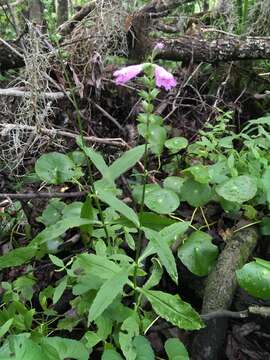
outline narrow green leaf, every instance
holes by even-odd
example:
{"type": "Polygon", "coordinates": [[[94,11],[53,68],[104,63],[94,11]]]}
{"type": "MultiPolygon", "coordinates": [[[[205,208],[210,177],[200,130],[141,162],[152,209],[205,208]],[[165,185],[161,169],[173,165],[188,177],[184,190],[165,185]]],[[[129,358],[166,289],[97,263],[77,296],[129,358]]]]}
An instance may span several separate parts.
{"type": "Polygon", "coordinates": [[[0,328],[0,338],[2,338],[9,330],[14,320],[14,318],[11,318],[5,322],[0,328]]]}
{"type": "MultiPolygon", "coordinates": [[[[93,209],[91,196],[89,193],[81,209],[80,217],[85,219],[94,220],[94,209],[93,209]]],[[[81,228],[82,232],[85,232],[90,235],[91,234],[93,230],[93,225],[91,224],[87,224],[89,225],[82,225],[81,228]]]]}
{"type": "Polygon", "coordinates": [[[27,262],[36,255],[37,249],[35,246],[27,245],[29,246],[19,248],[12,250],[5,254],[1,256],[0,257],[0,269],[6,269],[4,268],[19,266],[27,262]]]}
{"type": "Polygon", "coordinates": [[[151,274],[149,278],[142,288],[146,289],[150,289],[158,285],[161,279],[163,274],[163,270],[161,265],[158,260],[159,259],[153,258],[151,260],[153,264],[152,268],[151,269],[151,274]]]}
{"type": "Polygon", "coordinates": [[[87,220],[89,219],[83,219],[79,217],[75,218],[66,218],[57,222],[57,223],[49,226],[42,231],[31,241],[30,245],[34,245],[35,244],[40,245],[47,242],[59,237],[60,236],[68,230],[75,227],[79,227],[83,225],[87,225],[95,223],[96,224],[101,224],[101,222],[97,221],[87,220]]]}
{"type": "Polygon", "coordinates": [[[134,342],[133,344],[133,339],[137,336],[139,335],[139,321],[137,313],[134,312],[134,313],[123,322],[119,335],[119,341],[121,349],[126,359],[133,360],[137,359],[136,358],[136,348],[134,342]]]}
{"type": "Polygon", "coordinates": [[[156,313],[163,318],[170,322],[174,325],[180,328],[188,330],[198,330],[204,326],[201,320],[199,315],[191,306],[191,305],[185,302],[177,295],[173,295],[159,291],[154,290],[138,289],[144,296],[148,299],[156,313]]]}
{"type": "Polygon", "coordinates": [[[171,277],[173,281],[177,284],[178,282],[178,276],[177,269],[174,256],[168,244],[162,238],[159,233],[153,230],[145,228],[143,228],[146,237],[150,242],[157,253],[161,261],[161,262],[171,277]]]}
{"type": "Polygon", "coordinates": [[[120,272],[121,270],[120,266],[104,257],[91,254],[84,253],[77,256],[77,257],[72,266],[72,271],[75,272],[82,270],[83,274],[88,274],[99,277],[99,278],[107,280],[112,276],[120,272]]]}
{"type": "Polygon", "coordinates": [[[175,338],[170,338],[172,339],[168,339],[165,344],[165,350],[168,356],[168,360],[189,360],[189,355],[184,345],[179,339],[175,338]]]}
{"type": "Polygon", "coordinates": [[[143,156],[145,147],[143,144],[125,152],[119,159],[115,160],[113,164],[108,168],[107,174],[103,177],[107,177],[113,181],[135,165],[140,159],[143,156]]]}
{"type": "Polygon", "coordinates": [[[63,261],[54,255],[50,254],[49,253],[49,257],[53,264],[57,266],[57,267],[64,268],[64,266],[65,266],[63,261]]]}
{"type": "Polygon", "coordinates": [[[119,272],[113,275],[102,285],[95,298],[91,306],[89,311],[88,322],[93,321],[99,317],[107,307],[111,304],[118,294],[122,292],[124,285],[128,282],[129,270],[125,268],[119,272]]]}
{"type": "Polygon", "coordinates": [[[138,227],[140,226],[139,220],[137,214],[128,206],[125,203],[114,196],[109,192],[100,190],[97,193],[98,198],[110,206],[115,210],[121,214],[132,222],[138,227]]]}
{"type": "Polygon", "coordinates": [[[53,298],[53,304],[56,304],[63,294],[67,286],[67,276],[65,276],[60,282],[56,288],[55,287],[53,298]]]}
{"type": "Polygon", "coordinates": [[[92,148],[85,146],[83,142],[81,137],[77,137],[76,141],[78,145],[84,152],[87,157],[89,157],[92,162],[102,175],[103,176],[106,174],[109,168],[105,162],[104,159],[101,154],[93,150],[92,148]]]}

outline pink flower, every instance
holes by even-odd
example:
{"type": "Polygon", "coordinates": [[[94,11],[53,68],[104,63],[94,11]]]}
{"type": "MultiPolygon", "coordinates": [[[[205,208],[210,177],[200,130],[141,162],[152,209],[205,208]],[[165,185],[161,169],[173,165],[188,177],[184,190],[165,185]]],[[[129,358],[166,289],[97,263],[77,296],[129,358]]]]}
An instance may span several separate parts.
{"type": "MultiPolygon", "coordinates": [[[[121,85],[138,76],[143,70],[143,68],[145,64],[140,64],[138,65],[134,65],[128,66],[114,72],[113,75],[115,77],[115,81],[117,85],[121,85]]],[[[169,90],[174,87],[175,87],[177,83],[175,79],[172,74],[162,67],[157,65],[154,65],[155,69],[155,79],[157,87],[162,87],[166,89],[164,90],[169,90]]]]}
{"type": "Polygon", "coordinates": [[[155,73],[156,85],[159,87],[163,87],[166,89],[164,90],[169,90],[174,87],[175,87],[177,83],[175,79],[171,73],[170,73],[162,67],[157,65],[155,65],[155,73]]]}
{"type": "Polygon", "coordinates": [[[116,71],[113,73],[114,77],[116,77],[115,81],[117,85],[121,85],[131,80],[140,74],[141,71],[142,73],[143,68],[143,64],[138,64],[140,65],[134,65],[128,66],[116,71]]]}
{"type": "Polygon", "coordinates": [[[164,48],[164,44],[162,42],[158,42],[158,44],[157,42],[154,48],[154,50],[162,50],[164,48]]]}

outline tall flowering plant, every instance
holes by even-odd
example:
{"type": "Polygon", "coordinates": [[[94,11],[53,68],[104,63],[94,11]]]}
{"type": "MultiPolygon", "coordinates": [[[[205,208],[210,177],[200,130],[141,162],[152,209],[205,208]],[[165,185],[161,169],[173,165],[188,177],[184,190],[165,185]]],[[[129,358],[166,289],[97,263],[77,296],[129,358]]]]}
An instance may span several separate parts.
{"type": "MultiPolygon", "coordinates": [[[[137,120],[139,122],[138,127],[138,132],[145,140],[144,163],[144,171],[142,185],[142,194],[140,204],[140,219],[142,214],[144,206],[146,187],[148,175],[147,166],[148,168],[148,148],[155,154],[159,156],[161,155],[167,136],[166,128],[163,125],[163,118],[155,113],[154,108],[154,101],[157,97],[160,91],[159,89],[162,88],[168,91],[175,87],[177,83],[173,75],[164,68],[158,65],[154,64],[154,57],[163,47],[163,43],[158,43],[155,47],[152,54],[150,62],[128,66],[114,72],[115,82],[118,85],[122,85],[142,74],[141,80],[145,87],[145,90],[138,91],[142,100],[143,112],[138,115],[137,120]]],[[[139,269],[139,259],[142,247],[142,240],[143,232],[140,228],[136,249],[136,257],[135,261],[137,265],[134,274],[134,289],[137,285],[137,269],[139,269]]],[[[135,308],[139,306],[139,300],[137,296],[135,308]]]]}
{"type": "Polygon", "coordinates": [[[139,133],[143,136],[149,145],[152,152],[158,155],[162,154],[163,147],[166,140],[166,129],[162,126],[163,122],[163,118],[154,113],[154,108],[153,103],[159,93],[159,89],[162,88],[168,91],[175,87],[177,83],[173,75],[164,68],[158,65],[154,64],[154,57],[163,47],[163,43],[158,43],[154,49],[151,58],[151,62],[128,66],[114,72],[115,82],[118,85],[122,85],[142,74],[144,75],[141,79],[147,90],[140,91],[139,94],[141,98],[144,112],[139,114],[137,119],[139,123],[138,128],[139,133]]]}

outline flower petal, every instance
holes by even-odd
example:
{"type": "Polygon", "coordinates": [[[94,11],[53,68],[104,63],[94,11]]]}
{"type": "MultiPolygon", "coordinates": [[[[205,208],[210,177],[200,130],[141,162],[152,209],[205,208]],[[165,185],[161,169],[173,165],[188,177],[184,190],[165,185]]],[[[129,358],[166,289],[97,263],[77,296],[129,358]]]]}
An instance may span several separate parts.
{"type": "Polygon", "coordinates": [[[120,85],[125,83],[139,75],[139,74],[143,69],[143,65],[141,64],[137,65],[133,65],[126,67],[123,68],[114,72],[113,75],[115,77],[115,81],[117,85],[120,85]]]}
{"type": "Polygon", "coordinates": [[[158,87],[162,87],[166,89],[164,90],[169,90],[174,87],[175,87],[177,83],[173,75],[161,66],[155,65],[155,74],[156,84],[158,87]]]}
{"type": "Polygon", "coordinates": [[[160,42],[156,43],[156,44],[154,48],[154,50],[162,50],[164,47],[165,46],[164,43],[160,42]]]}

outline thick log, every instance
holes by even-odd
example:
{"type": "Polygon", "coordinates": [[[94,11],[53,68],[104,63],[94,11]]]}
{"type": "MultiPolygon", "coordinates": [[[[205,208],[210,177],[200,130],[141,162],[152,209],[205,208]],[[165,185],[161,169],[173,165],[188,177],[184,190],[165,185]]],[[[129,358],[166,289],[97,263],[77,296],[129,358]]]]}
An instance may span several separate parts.
{"type": "MultiPolygon", "coordinates": [[[[208,277],[203,300],[202,314],[206,314],[218,311],[230,309],[235,291],[237,288],[237,281],[235,272],[245,264],[249,258],[256,245],[258,236],[257,231],[253,228],[249,228],[241,230],[230,239],[219,257],[216,265],[208,277]]],[[[206,322],[206,327],[199,331],[196,335],[193,343],[192,354],[192,359],[197,360],[219,360],[221,357],[221,351],[223,343],[225,339],[227,327],[227,321],[226,317],[214,318],[206,322]]]]}
{"type": "Polygon", "coordinates": [[[219,34],[219,38],[214,40],[208,40],[200,37],[180,36],[176,39],[158,39],[165,44],[163,51],[158,56],[159,58],[168,60],[202,62],[212,63],[232,61],[237,60],[245,60],[270,59],[270,37],[249,37],[243,38],[236,36],[225,36],[221,38],[219,34]]]}

